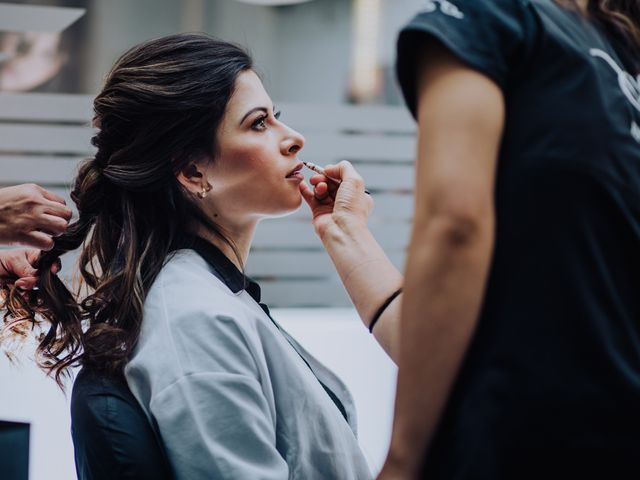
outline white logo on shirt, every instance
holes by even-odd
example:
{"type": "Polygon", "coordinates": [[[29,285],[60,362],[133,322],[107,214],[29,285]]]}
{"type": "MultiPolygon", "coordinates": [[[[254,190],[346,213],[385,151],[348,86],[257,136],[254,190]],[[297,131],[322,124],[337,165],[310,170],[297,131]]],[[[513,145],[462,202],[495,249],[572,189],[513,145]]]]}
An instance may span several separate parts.
{"type": "Polygon", "coordinates": [[[616,61],[607,53],[599,49],[591,49],[590,53],[593,57],[600,58],[606,62],[616,73],[618,77],[618,82],[622,91],[632,105],[640,112],[640,75],[636,78],[635,78],[616,63],[616,61]]]}
{"type": "Polygon", "coordinates": [[[463,19],[464,15],[462,11],[455,5],[447,0],[425,0],[425,6],[422,13],[431,13],[435,11],[439,8],[442,13],[458,19],[463,19]]]}
{"type": "MultiPolygon", "coordinates": [[[[606,62],[617,74],[619,87],[632,106],[640,113],[640,75],[636,78],[627,72],[607,53],[599,49],[590,49],[590,54],[594,57],[599,58],[606,62]]],[[[636,141],[640,143],[640,126],[634,121],[631,126],[631,135],[636,141]]]]}

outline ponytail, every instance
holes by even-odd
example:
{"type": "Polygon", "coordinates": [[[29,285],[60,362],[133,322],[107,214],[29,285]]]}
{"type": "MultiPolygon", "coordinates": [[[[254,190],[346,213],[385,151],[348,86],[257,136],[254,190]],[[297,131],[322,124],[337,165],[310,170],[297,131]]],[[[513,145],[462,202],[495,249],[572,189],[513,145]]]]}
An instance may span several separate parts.
{"type": "MultiPolygon", "coordinates": [[[[82,313],[76,298],[68,289],[59,277],[51,272],[51,267],[63,254],[78,249],[86,239],[95,221],[96,212],[88,208],[82,210],[80,218],[69,226],[64,234],[56,238],[54,247],[51,251],[42,252],[36,264],[40,273],[39,288],[28,292],[23,292],[20,288],[3,286],[4,307],[6,311],[4,318],[3,337],[8,333],[25,337],[30,330],[40,331],[44,325],[49,325],[48,331],[38,337],[39,342],[36,352],[36,362],[41,368],[54,377],[57,383],[62,387],[64,373],[80,359],[83,345],[82,313]]],[[[80,170],[71,198],[80,206],[86,207],[80,199],[94,197],[94,204],[98,204],[95,194],[100,181],[92,161],[86,161],[80,170]]]]}

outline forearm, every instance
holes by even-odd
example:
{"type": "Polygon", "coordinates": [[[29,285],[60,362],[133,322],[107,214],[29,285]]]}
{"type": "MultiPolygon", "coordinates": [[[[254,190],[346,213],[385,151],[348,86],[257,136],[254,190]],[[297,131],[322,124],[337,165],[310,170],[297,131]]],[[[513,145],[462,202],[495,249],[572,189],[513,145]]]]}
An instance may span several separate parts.
{"type": "MultiPolygon", "coordinates": [[[[334,228],[320,236],[324,245],[331,258],[344,286],[365,326],[369,327],[372,318],[385,300],[403,284],[403,276],[391,262],[371,233],[365,226],[354,230],[346,228],[334,228]]],[[[397,363],[400,307],[401,295],[388,306],[380,317],[373,331],[375,337],[390,357],[397,363]]]]}
{"type": "Polygon", "coordinates": [[[490,221],[482,227],[467,236],[445,233],[436,224],[414,233],[410,247],[403,303],[401,340],[402,348],[399,361],[399,373],[393,437],[389,461],[401,463],[417,477],[418,469],[438,423],[475,328],[482,302],[493,242],[493,227],[490,221]]]}

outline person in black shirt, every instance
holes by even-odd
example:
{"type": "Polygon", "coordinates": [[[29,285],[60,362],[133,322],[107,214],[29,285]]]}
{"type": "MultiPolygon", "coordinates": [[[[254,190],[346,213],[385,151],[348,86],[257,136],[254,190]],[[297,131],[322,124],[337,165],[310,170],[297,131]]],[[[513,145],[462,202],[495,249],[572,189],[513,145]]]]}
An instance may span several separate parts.
{"type": "Polygon", "coordinates": [[[640,2],[634,0],[559,2],[552,0],[429,0],[399,36],[397,72],[407,103],[419,124],[415,219],[408,259],[402,310],[398,392],[391,450],[380,478],[389,479],[639,478],[637,458],[640,451],[640,75],[640,2]]]}

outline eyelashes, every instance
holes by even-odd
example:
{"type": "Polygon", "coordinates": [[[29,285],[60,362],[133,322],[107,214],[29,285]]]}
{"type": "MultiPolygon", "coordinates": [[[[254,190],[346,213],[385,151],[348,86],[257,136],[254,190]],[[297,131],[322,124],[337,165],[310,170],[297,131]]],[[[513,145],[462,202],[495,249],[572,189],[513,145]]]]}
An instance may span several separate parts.
{"type": "Polygon", "coordinates": [[[265,123],[268,117],[269,116],[263,115],[257,118],[252,124],[251,128],[255,130],[264,130],[266,127],[266,123],[265,123]]]}
{"type": "MultiPolygon", "coordinates": [[[[252,124],[251,128],[258,131],[262,131],[266,129],[267,127],[266,121],[268,120],[269,116],[268,114],[264,114],[257,118],[252,124]]],[[[282,112],[278,111],[273,114],[273,115],[276,120],[280,120],[281,113],[282,112]]]]}

